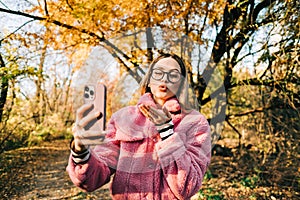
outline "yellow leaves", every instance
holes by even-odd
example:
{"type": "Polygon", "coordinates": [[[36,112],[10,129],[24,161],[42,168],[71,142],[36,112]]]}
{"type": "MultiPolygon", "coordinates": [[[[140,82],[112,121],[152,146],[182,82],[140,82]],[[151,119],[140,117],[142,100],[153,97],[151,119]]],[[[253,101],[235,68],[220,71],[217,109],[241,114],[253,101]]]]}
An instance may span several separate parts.
{"type": "Polygon", "coordinates": [[[25,67],[27,68],[21,69],[20,69],[19,65],[13,62],[9,62],[4,68],[0,68],[0,71],[1,79],[3,78],[7,80],[11,80],[14,79],[19,76],[26,75],[30,76],[35,74],[35,68],[30,66],[25,67]]]}
{"type": "Polygon", "coordinates": [[[214,22],[218,24],[219,23],[221,22],[223,16],[225,5],[226,7],[226,1],[222,0],[216,0],[218,1],[213,1],[209,3],[208,7],[212,9],[209,9],[209,15],[208,13],[209,23],[210,25],[214,24],[214,22]]]}
{"type": "Polygon", "coordinates": [[[82,67],[85,62],[87,58],[90,54],[91,48],[89,45],[85,44],[82,44],[78,45],[75,51],[71,52],[68,54],[67,55],[69,63],[70,64],[74,65],[73,70],[76,71],[82,67]]]}
{"type": "MultiPolygon", "coordinates": [[[[55,49],[64,49],[68,47],[72,53],[76,48],[78,54],[74,56],[68,55],[71,61],[78,58],[76,66],[80,66],[86,56],[86,48],[99,45],[100,41],[96,35],[107,39],[112,38],[121,33],[147,27],[162,26],[180,33],[186,34],[186,26],[191,30],[196,30],[189,33],[189,37],[196,41],[201,42],[197,31],[208,24],[219,23],[222,16],[225,5],[225,0],[210,1],[202,0],[187,0],[183,1],[169,0],[160,0],[156,1],[152,0],[142,0],[138,1],[134,0],[110,0],[106,1],[100,0],[72,0],[64,1],[48,0],[47,5],[49,13],[49,22],[44,24],[48,28],[44,36],[44,40],[55,49]],[[74,27],[65,28],[61,26],[52,23],[54,20],[74,27]],[[203,24],[203,19],[207,17],[205,24],[203,24]]],[[[44,10],[39,6],[31,11],[44,14],[44,10]]],[[[132,56],[132,62],[139,63],[139,61],[134,59],[139,57],[132,56]]]]}
{"type": "MultiPolygon", "coordinates": [[[[96,32],[100,30],[106,35],[112,36],[116,33],[121,31],[132,30],[136,28],[150,27],[161,24],[167,25],[170,28],[180,29],[183,28],[183,18],[188,18],[189,22],[199,23],[195,20],[197,20],[207,15],[211,24],[220,20],[225,2],[224,0],[218,0],[213,2],[200,0],[194,1],[195,0],[180,1],[170,0],[149,1],[143,0],[139,1],[131,0],[121,0],[109,1],[97,0],[91,1],[83,0],[57,1],[53,0],[47,2],[51,20],[56,20],[60,22],[75,26],[77,28],[84,29],[92,32],[96,32]]],[[[70,40],[75,41],[82,38],[74,35],[79,33],[73,33],[74,38],[66,36],[64,32],[71,32],[73,31],[59,28],[61,30],[51,30],[54,31],[58,31],[56,35],[59,35],[60,38],[65,38],[61,41],[70,43],[70,40]]],[[[40,7],[33,10],[43,13],[40,7]]]]}

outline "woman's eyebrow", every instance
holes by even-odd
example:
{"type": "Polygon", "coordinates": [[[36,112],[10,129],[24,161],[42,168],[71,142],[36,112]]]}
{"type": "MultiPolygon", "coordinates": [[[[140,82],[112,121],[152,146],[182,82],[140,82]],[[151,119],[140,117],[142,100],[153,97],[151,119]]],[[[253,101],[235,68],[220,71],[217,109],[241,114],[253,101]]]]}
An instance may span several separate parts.
{"type": "MultiPolygon", "coordinates": [[[[165,66],[158,65],[160,66],[154,66],[153,69],[156,69],[165,70],[165,66]]],[[[180,72],[177,68],[173,68],[168,71],[171,71],[175,70],[179,72],[180,72]]]]}
{"type": "Polygon", "coordinates": [[[157,65],[152,68],[154,69],[164,69],[166,67],[157,65]]]}

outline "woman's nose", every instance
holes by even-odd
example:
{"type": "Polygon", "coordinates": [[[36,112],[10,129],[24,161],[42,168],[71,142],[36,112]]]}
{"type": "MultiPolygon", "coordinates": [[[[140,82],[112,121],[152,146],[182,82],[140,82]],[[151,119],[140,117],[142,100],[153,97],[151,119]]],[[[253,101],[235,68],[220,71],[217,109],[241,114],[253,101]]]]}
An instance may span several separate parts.
{"type": "Polygon", "coordinates": [[[161,80],[163,82],[167,83],[168,81],[168,76],[167,78],[168,74],[164,74],[161,80]]]}

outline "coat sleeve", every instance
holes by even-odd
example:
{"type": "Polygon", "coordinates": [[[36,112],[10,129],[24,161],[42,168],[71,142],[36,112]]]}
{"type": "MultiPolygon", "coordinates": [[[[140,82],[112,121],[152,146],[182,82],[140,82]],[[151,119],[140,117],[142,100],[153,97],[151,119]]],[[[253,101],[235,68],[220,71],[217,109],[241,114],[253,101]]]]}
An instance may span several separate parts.
{"type": "Polygon", "coordinates": [[[179,199],[188,199],[192,196],[197,193],[200,188],[205,173],[210,162],[211,154],[211,147],[210,128],[208,123],[204,116],[199,115],[195,118],[191,117],[185,124],[179,125],[185,128],[178,127],[175,131],[174,134],[165,140],[159,142],[156,146],[160,164],[163,172],[164,180],[164,186],[169,190],[179,199]]]}
{"type": "Polygon", "coordinates": [[[91,154],[87,162],[83,164],[76,164],[73,160],[72,155],[70,155],[68,165],[66,169],[69,175],[72,182],[78,187],[86,191],[90,192],[95,190],[102,186],[110,181],[110,177],[115,171],[117,164],[119,153],[119,142],[114,139],[116,133],[113,120],[111,120],[107,127],[107,133],[106,138],[103,144],[97,146],[91,150],[91,154]]]}

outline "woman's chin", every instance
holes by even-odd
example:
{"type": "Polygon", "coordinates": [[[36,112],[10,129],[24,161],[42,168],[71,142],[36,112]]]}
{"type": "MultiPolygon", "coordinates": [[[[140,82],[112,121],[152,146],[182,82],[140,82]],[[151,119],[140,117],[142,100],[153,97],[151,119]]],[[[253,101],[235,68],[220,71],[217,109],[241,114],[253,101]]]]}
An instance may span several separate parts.
{"type": "Polygon", "coordinates": [[[165,93],[159,92],[161,93],[159,93],[155,95],[154,95],[156,99],[163,100],[164,101],[168,99],[173,96],[175,96],[173,94],[165,93]]]}

